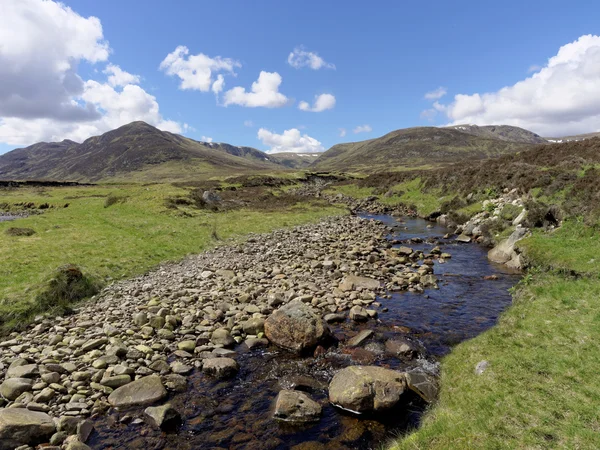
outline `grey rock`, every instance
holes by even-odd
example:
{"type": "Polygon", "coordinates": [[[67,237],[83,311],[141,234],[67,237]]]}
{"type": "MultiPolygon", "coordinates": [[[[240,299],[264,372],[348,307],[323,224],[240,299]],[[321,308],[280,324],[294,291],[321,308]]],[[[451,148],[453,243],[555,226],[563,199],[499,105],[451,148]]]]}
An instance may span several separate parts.
{"type": "Polygon", "coordinates": [[[5,380],[0,386],[0,395],[4,398],[8,400],[16,400],[22,393],[27,392],[32,390],[32,386],[33,384],[32,380],[24,378],[11,378],[5,380]]]}
{"type": "Polygon", "coordinates": [[[213,376],[217,378],[225,378],[230,377],[236,374],[239,370],[239,366],[235,360],[227,357],[221,358],[209,358],[203,360],[203,372],[209,375],[213,376]]]}
{"type": "Polygon", "coordinates": [[[4,409],[0,409],[0,450],[11,450],[21,445],[34,445],[46,441],[55,433],[56,429],[54,422],[48,414],[41,412],[36,412],[21,408],[8,408],[4,409]]]}
{"type": "Polygon", "coordinates": [[[320,420],[322,410],[321,406],[306,394],[302,392],[291,390],[281,390],[276,399],[275,405],[274,418],[282,421],[297,422],[312,422],[320,420]]]}
{"type": "Polygon", "coordinates": [[[161,400],[167,396],[167,393],[160,378],[155,375],[150,375],[134,381],[113,391],[108,398],[109,403],[114,407],[144,406],[161,400]]]}
{"type": "Polygon", "coordinates": [[[161,428],[168,425],[174,421],[180,421],[181,417],[178,411],[171,406],[170,402],[161,406],[151,407],[145,408],[144,415],[149,424],[157,428],[161,428]]]}

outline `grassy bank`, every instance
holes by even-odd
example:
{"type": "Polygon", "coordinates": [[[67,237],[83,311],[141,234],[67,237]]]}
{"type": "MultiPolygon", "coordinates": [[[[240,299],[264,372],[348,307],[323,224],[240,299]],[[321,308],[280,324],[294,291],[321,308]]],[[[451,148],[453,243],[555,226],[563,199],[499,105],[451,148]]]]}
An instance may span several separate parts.
{"type": "Polygon", "coordinates": [[[326,215],[340,214],[341,210],[312,202],[295,203],[276,210],[237,209],[215,213],[208,210],[198,210],[191,206],[167,207],[166,199],[187,196],[189,191],[166,184],[142,185],[141,184],[55,188],[22,188],[2,191],[1,201],[17,208],[14,204],[33,203],[36,209],[45,204],[49,207],[40,214],[10,222],[0,223],[0,282],[0,314],[5,324],[13,325],[40,311],[36,300],[57,268],[66,264],[76,264],[95,282],[102,285],[112,280],[139,274],[164,261],[179,259],[186,255],[200,252],[217,243],[215,237],[223,239],[252,232],[267,232],[276,228],[315,221],[326,215]],[[16,235],[6,231],[14,227],[31,229],[36,233],[30,236],[16,235]]]}
{"type": "Polygon", "coordinates": [[[479,448],[483,449],[548,448],[600,448],[600,417],[597,412],[600,401],[600,386],[596,381],[600,366],[600,268],[598,231],[572,219],[552,233],[536,232],[520,244],[534,267],[515,290],[513,305],[503,314],[498,325],[479,336],[456,347],[442,362],[441,392],[439,400],[426,415],[419,429],[391,444],[392,450],[418,449],[479,448]],[[480,375],[475,373],[476,364],[484,360],[489,362],[488,368],[480,375]]]}

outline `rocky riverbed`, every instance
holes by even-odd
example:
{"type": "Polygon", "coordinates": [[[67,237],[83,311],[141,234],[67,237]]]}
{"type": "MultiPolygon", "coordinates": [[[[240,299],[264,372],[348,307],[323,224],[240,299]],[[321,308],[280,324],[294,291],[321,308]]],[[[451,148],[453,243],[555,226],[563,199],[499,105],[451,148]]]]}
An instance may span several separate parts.
{"type": "Polygon", "coordinates": [[[228,244],[176,264],[167,264],[148,274],[110,286],[68,318],[41,318],[24,333],[14,334],[0,344],[0,449],[44,443],[71,448],[118,448],[290,448],[367,448],[385,439],[389,432],[415,425],[426,403],[435,400],[437,367],[435,357],[447,352],[451,345],[490,326],[510,300],[505,290],[517,279],[489,263],[475,245],[440,239],[440,230],[422,221],[405,224],[384,216],[382,221],[356,217],[333,218],[317,224],[251,237],[243,244],[228,244]],[[471,255],[475,275],[447,273],[443,268],[466,269],[471,255]],[[486,298],[468,298],[474,285],[483,291],[486,298]],[[377,413],[394,411],[393,422],[377,413]],[[486,279],[500,272],[501,280],[491,282],[486,279]]]}

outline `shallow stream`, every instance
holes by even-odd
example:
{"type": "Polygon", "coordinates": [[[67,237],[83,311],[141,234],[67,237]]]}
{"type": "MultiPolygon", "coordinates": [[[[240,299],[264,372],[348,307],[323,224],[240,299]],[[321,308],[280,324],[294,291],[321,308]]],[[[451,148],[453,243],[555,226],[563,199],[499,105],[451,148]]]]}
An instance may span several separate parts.
{"type": "Polygon", "coordinates": [[[426,405],[415,395],[405,394],[405,401],[383,417],[356,417],[334,408],[327,402],[327,385],[334,373],[341,368],[355,364],[375,364],[403,371],[418,366],[435,371],[437,359],[449,352],[453,346],[482,332],[495,324],[500,314],[512,301],[508,291],[520,278],[520,274],[486,260],[487,249],[475,244],[459,244],[452,239],[443,239],[446,229],[420,219],[395,219],[389,216],[368,216],[395,228],[389,239],[396,240],[423,239],[422,243],[408,242],[404,244],[427,253],[436,245],[453,257],[442,264],[436,261],[434,271],[438,279],[439,290],[430,289],[421,294],[408,292],[394,293],[390,299],[379,299],[387,311],[379,313],[379,318],[360,325],[347,322],[331,327],[341,343],[364,328],[376,332],[367,349],[349,350],[341,345],[316,358],[294,356],[273,347],[244,352],[240,345],[238,359],[241,369],[237,376],[229,380],[214,380],[197,371],[188,377],[188,392],[171,395],[170,401],[184,418],[182,425],[169,433],[153,429],[144,423],[135,424],[123,418],[128,415],[133,419],[142,415],[142,410],[115,412],[94,421],[96,430],[88,443],[94,449],[126,448],[131,449],[287,449],[303,443],[298,449],[376,449],[388,439],[417,426],[426,405]],[[315,424],[296,426],[272,420],[273,401],[281,388],[294,388],[306,391],[323,406],[323,418],[315,424]],[[426,351],[426,358],[415,360],[402,360],[388,356],[378,351],[386,340],[398,336],[409,337],[419,341],[426,351]]]}

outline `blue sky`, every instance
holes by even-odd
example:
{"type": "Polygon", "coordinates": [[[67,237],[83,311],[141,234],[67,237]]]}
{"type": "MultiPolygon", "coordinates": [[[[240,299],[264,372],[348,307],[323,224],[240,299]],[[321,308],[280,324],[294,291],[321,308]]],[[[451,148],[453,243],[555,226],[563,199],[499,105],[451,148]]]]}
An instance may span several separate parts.
{"type": "MultiPolygon", "coordinates": [[[[542,71],[559,49],[585,35],[599,35],[600,3],[591,1],[507,1],[501,2],[461,1],[401,2],[397,1],[347,2],[220,1],[140,2],[68,0],[63,3],[72,9],[72,15],[64,19],[98,17],[102,36],[94,41],[110,49],[106,57],[76,56],[83,51],[64,50],[81,81],[95,80],[100,84],[106,83],[105,67],[110,63],[139,78],[135,83],[158,104],[160,119],[154,113],[155,125],[169,120],[165,127],[199,140],[204,138],[268,150],[272,147],[302,151],[326,149],[337,143],[377,137],[395,129],[424,125],[443,125],[463,119],[482,124],[499,120],[525,126],[545,134],[567,134],[600,130],[600,122],[588,119],[600,113],[585,105],[571,104],[558,121],[529,112],[512,115],[510,109],[521,110],[520,104],[498,113],[501,100],[492,96],[484,106],[470,107],[474,94],[494,93],[542,71]],[[180,89],[181,78],[159,69],[161,62],[180,45],[188,48],[190,55],[203,54],[211,58],[224,57],[236,63],[233,72],[214,72],[210,82],[223,73],[225,84],[217,99],[211,90],[180,89]],[[238,86],[248,91],[261,72],[277,73],[282,80],[277,91],[286,97],[286,105],[275,107],[223,106],[226,91],[238,86]],[[313,52],[335,67],[295,68],[288,63],[288,54],[301,46],[305,52],[313,52]],[[312,102],[321,93],[335,96],[335,107],[318,112],[301,111],[300,101],[312,102]],[[447,93],[438,99],[424,99],[425,94],[442,86],[447,93]],[[284,130],[298,131],[283,138],[284,130]],[[372,131],[353,132],[359,126],[372,131]]],[[[50,112],[22,113],[22,108],[3,112],[0,104],[0,153],[36,141],[41,137],[80,139],[117,121],[82,127],[86,120],[80,117],[67,127],[65,117],[57,118],[50,112]],[[36,118],[37,128],[31,128],[24,120],[36,118]]],[[[572,92],[557,93],[550,81],[536,81],[546,90],[537,101],[540,109],[552,110],[572,92]],[[549,95],[553,97],[551,105],[545,104],[549,95]]],[[[577,44],[586,60],[595,62],[600,43],[595,39],[577,44]]],[[[87,103],[96,104],[96,119],[110,108],[110,104],[73,94],[73,101],[82,107],[87,103]]],[[[0,33],[0,64],[18,61],[19,52],[2,56],[2,40],[12,40],[8,32],[0,33]]],[[[15,11],[20,0],[0,0],[3,11],[26,16],[24,11],[15,11]]],[[[35,56],[35,43],[28,42],[23,58],[35,56]]],[[[45,39],[70,39],[59,32],[45,34],[45,39]]],[[[123,119],[145,115],[136,110],[131,114],[118,112],[123,119]]],[[[600,70],[588,75],[593,83],[600,84],[600,70]]],[[[515,102],[535,103],[525,92],[515,102]]],[[[47,83],[32,76],[31,82],[42,88],[47,83]]],[[[16,79],[9,77],[4,90],[10,90],[16,79]]],[[[34,6],[41,0],[21,0],[34,6]]],[[[555,72],[548,72],[546,80],[556,78],[555,72]]],[[[118,95],[124,86],[113,86],[118,95]]],[[[62,12],[48,9],[48,16],[62,12]]],[[[40,26],[33,20],[28,26],[40,26]]]]}

